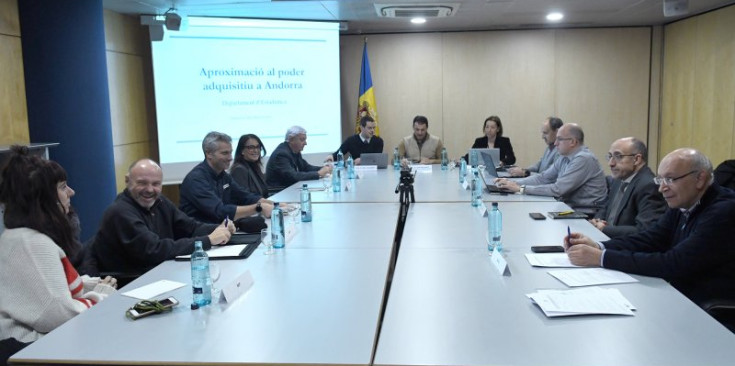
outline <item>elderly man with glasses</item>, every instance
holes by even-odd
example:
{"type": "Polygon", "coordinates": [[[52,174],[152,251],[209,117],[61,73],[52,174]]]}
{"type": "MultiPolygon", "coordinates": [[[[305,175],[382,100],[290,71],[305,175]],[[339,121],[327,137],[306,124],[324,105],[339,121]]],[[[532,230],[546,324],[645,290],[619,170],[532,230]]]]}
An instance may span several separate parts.
{"type": "Polygon", "coordinates": [[[617,139],[612,145],[606,157],[614,180],[610,187],[607,204],[598,211],[591,223],[609,237],[614,238],[638,232],[648,227],[657,221],[665,209],[665,202],[662,195],[658,191],[658,187],[653,180],[654,176],[651,170],[647,165],[647,149],[645,144],[639,139],[632,137],[617,139]]]}
{"type": "Polygon", "coordinates": [[[660,219],[646,230],[626,236],[598,243],[579,233],[574,233],[564,239],[570,261],[576,265],[608,268],[641,275],[659,277],[668,281],[683,294],[699,305],[711,299],[735,300],[735,208],[735,191],[713,184],[712,165],[708,158],[698,151],[690,148],[682,148],[672,152],[662,159],[657,176],[653,178],[669,207],[660,219]]]}
{"type": "Polygon", "coordinates": [[[584,132],[577,124],[565,124],[557,132],[555,143],[559,156],[549,168],[541,173],[525,178],[514,180],[501,178],[496,180],[496,185],[506,190],[523,194],[558,197],[562,201],[579,211],[586,213],[590,216],[594,215],[607,199],[607,185],[603,171],[595,156],[584,144],[584,132]]]}

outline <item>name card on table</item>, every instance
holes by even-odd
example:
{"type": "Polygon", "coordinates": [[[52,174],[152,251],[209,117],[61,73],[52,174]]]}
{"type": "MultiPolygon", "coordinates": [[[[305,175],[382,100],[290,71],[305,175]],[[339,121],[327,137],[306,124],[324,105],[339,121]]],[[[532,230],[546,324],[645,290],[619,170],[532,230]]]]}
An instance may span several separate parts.
{"type": "Polygon", "coordinates": [[[431,164],[415,164],[411,166],[411,169],[418,173],[431,173],[433,169],[431,164]]]}
{"type": "MultiPolygon", "coordinates": [[[[231,303],[238,298],[248,291],[254,284],[254,280],[250,271],[251,270],[247,270],[231,282],[226,285],[222,290],[222,296],[227,303],[231,303]]],[[[216,299],[215,302],[219,302],[219,299],[216,299]]]]}
{"type": "Polygon", "coordinates": [[[482,217],[487,217],[488,213],[487,208],[484,203],[479,206],[475,207],[477,213],[482,217]]]}
{"type": "Polygon", "coordinates": [[[496,246],[491,253],[491,261],[495,267],[502,276],[510,276],[511,274],[509,268],[505,259],[502,255],[498,250],[496,246]]]}

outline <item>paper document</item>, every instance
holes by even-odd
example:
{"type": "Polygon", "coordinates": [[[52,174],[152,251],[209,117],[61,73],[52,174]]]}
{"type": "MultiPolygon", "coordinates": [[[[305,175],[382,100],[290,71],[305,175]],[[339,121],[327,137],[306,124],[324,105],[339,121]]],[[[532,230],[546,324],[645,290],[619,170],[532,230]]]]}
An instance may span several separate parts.
{"type": "Polygon", "coordinates": [[[541,290],[527,295],[532,301],[538,305],[547,317],[601,314],[620,315],[634,315],[633,311],[635,308],[617,289],[612,289],[596,287],[585,288],[566,290],[541,290]]]}
{"type": "Polygon", "coordinates": [[[411,169],[417,173],[431,173],[432,171],[432,165],[428,164],[411,164],[411,169]]]}
{"type": "Polygon", "coordinates": [[[162,280],[122,293],[122,295],[139,299],[144,300],[149,300],[154,298],[166,292],[171,291],[177,289],[186,285],[186,284],[174,281],[166,280],[162,280]]]}
{"type": "Polygon", "coordinates": [[[535,267],[579,267],[572,264],[569,259],[566,253],[526,253],[525,255],[530,264],[535,267]]]}
{"type": "MultiPolygon", "coordinates": [[[[238,257],[248,244],[240,244],[238,245],[214,246],[210,249],[206,251],[207,255],[211,258],[224,257],[238,257]]],[[[191,258],[191,255],[181,255],[176,257],[178,259],[187,259],[191,258]]]]}
{"type": "Polygon", "coordinates": [[[571,287],[609,284],[628,283],[639,282],[635,278],[625,273],[618,271],[602,268],[585,268],[581,269],[563,270],[548,271],[549,274],[571,287]]]}

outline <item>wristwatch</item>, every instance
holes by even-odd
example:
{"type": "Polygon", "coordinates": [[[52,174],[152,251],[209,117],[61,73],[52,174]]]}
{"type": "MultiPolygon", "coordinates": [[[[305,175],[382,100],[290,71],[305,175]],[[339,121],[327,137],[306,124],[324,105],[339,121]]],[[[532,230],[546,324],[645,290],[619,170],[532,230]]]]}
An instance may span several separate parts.
{"type": "Polygon", "coordinates": [[[260,202],[259,201],[256,205],[255,210],[257,213],[261,213],[262,211],[263,210],[260,202]]]}
{"type": "Polygon", "coordinates": [[[520,194],[524,194],[525,188],[526,186],[525,185],[521,185],[519,191],[520,194]]]}

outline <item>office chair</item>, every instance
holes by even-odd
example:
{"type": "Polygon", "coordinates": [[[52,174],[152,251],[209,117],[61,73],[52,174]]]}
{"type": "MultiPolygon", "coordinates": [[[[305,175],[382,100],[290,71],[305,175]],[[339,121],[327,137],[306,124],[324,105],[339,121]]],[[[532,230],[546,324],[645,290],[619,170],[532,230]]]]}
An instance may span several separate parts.
{"type": "Polygon", "coordinates": [[[711,316],[734,333],[735,333],[735,300],[716,299],[712,299],[701,304],[702,308],[711,316]]]}

